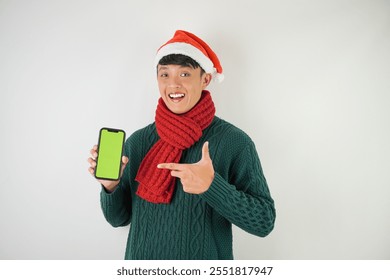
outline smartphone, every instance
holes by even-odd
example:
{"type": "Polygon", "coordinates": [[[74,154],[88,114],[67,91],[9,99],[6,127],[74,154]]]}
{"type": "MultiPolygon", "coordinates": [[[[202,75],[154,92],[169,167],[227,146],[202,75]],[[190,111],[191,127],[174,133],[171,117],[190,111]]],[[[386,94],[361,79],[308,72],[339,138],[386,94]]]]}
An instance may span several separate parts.
{"type": "Polygon", "coordinates": [[[96,179],[114,180],[118,180],[120,177],[121,165],[122,161],[123,149],[125,138],[125,131],[118,129],[104,127],[100,129],[99,135],[98,146],[98,156],[96,160],[95,175],[96,179]]]}

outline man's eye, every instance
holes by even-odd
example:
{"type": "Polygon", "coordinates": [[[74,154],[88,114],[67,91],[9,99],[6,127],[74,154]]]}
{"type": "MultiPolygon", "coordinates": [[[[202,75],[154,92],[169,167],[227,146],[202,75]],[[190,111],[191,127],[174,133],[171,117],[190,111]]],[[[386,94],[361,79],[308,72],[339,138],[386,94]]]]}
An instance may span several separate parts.
{"type": "Polygon", "coordinates": [[[160,77],[164,77],[162,78],[168,77],[168,74],[164,73],[160,74],[160,77]]]}
{"type": "Polygon", "coordinates": [[[183,73],[182,72],[181,77],[188,77],[191,75],[188,73],[183,73]]]}

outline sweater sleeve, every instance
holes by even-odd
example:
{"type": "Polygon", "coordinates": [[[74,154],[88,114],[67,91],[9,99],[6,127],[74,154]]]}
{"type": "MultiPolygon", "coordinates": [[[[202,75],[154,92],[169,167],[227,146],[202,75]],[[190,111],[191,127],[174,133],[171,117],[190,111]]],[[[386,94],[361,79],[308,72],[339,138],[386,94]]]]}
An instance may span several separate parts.
{"type": "MultiPolygon", "coordinates": [[[[116,188],[112,193],[108,193],[103,186],[100,193],[100,202],[103,213],[106,220],[114,227],[126,226],[130,223],[131,219],[131,195],[129,181],[129,177],[130,161],[125,168],[125,169],[118,186],[116,188]]],[[[129,138],[125,146],[124,155],[130,158],[128,146],[129,138]]]]}
{"type": "Polygon", "coordinates": [[[251,141],[239,154],[235,160],[230,165],[229,178],[225,178],[216,172],[215,177],[209,189],[201,195],[207,202],[212,207],[221,215],[223,216],[233,224],[250,233],[262,237],[266,236],[273,230],[276,215],[273,198],[272,200],[254,144],[251,141]]]}

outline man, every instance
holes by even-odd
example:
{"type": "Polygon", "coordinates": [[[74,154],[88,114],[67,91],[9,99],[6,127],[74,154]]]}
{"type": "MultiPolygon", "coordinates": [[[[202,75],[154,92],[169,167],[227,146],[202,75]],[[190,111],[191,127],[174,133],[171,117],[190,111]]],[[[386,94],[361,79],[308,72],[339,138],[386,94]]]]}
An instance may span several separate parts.
{"type": "MultiPolygon", "coordinates": [[[[158,50],[156,60],[158,85],[161,97],[157,106],[155,122],[133,133],[126,141],[122,161],[122,178],[118,181],[99,180],[102,186],[101,195],[101,206],[106,219],[114,227],[125,226],[131,223],[127,244],[125,259],[233,259],[232,240],[232,223],[252,234],[263,237],[269,234],[274,227],[275,215],[274,203],[265,180],[254,143],[244,132],[216,116],[211,94],[206,89],[212,79],[223,80],[222,68],[217,56],[206,43],[193,34],[179,29],[171,39],[158,50]]],[[[97,145],[91,151],[89,172],[93,175],[96,164],[97,145]]]]}

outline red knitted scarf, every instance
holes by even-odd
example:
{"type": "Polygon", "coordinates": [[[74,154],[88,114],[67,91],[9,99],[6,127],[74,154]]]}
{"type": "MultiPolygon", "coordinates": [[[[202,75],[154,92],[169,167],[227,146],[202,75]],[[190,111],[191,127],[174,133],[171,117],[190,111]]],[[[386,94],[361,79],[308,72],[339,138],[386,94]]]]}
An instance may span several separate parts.
{"type": "Polygon", "coordinates": [[[155,121],[157,132],[160,138],[149,151],[143,160],[137,173],[136,180],[140,183],[137,191],[137,195],[146,200],[153,203],[170,203],[174,191],[176,178],[170,175],[170,170],[166,169],[157,169],[158,163],[179,163],[183,151],[191,146],[202,137],[202,131],[210,125],[215,115],[215,108],[209,91],[203,91],[202,96],[197,105],[188,112],[180,115],[175,114],[168,109],[160,97],[156,112],[155,121]]]}

